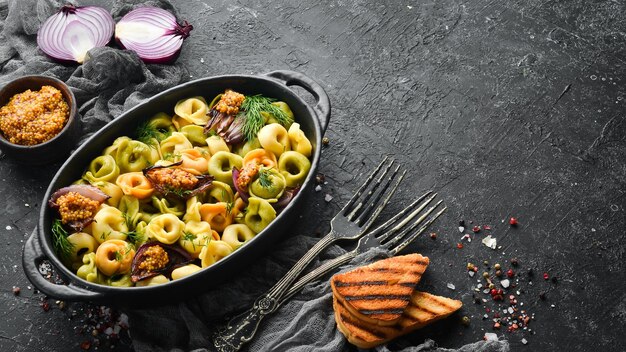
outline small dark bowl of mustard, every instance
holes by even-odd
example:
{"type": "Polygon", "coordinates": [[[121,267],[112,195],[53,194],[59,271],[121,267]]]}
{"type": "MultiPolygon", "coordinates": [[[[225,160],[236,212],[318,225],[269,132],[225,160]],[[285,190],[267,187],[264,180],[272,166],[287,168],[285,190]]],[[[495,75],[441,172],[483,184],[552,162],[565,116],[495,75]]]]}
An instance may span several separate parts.
{"type": "Polygon", "coordinates": [[[76,100],[70,88],[62,81],[52,77],[44,76],[24,76],[10,82],[0,89],[0,148],[5,155],[17,163],[31,165],[38,165],[56,162],[67,156],[70,150],[74,148],[80,135],[80,120],[77,114],[76,100]]]}

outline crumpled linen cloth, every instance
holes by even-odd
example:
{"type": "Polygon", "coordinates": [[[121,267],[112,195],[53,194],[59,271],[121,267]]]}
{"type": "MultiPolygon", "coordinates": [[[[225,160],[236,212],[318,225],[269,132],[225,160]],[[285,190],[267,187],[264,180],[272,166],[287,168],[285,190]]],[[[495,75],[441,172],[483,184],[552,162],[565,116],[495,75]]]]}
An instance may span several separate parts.
{"type": "MultiPolygon", "coordinates": [[[[183,82],[187,76],[183,64],[179,62],[173,65],[145,65],[134,52],[108,47],[92,49],[88,54],[90,58],[82,65],[63,65],[50,60],[36,46],[36,33],[41,24],[65,2],[50,0],[10,0],[0,4],[0,86],[19,76],[36,74],[52,76],[67,82],[76,96],[83,125],[83,135],[87,137],[123,112],[157,93],[183,82]]],[[[250,307],[254,300],[273,285],[318,239],[305,236],[297,236],[285,241],[273,252],[260,260],[236,280],[226,283],[183,303],[143,310],[127,311],[130,321],[130,332],[135,351],[212,351],[210,337],[226,316],[232,316],[250,307]]],[[[327,277],[307,286],[278,310],[263,321],[254,339],[243,349],[251,351],[344,351],[352,348],[335,326],[332,308],[332,297],[327,277]]],[[[460,351],[504,352],[510,350],[506,341],[481,341],[453,350],[437,348],[433,340],[427,340],[421,345],[402,349],[406,352],[429,351],[460,351]]],[[[158,6],[176,13],[169,1],[125,1],[115,0],[111,9],[112,16],[117,19],[137,6],[146,5],[158,6]]],[[[387,256],[382,251],[371,251],[358,257],[344,269],[387,256]]],[[[336,257],[345,251],[340,247],[334,246],[324,252],[313,266],[324,260],[336,257]]],[[[375,351],[388,352],[387,347],[381,346],[375,351]]]]}
{"type": "MultiPolygon", "coordinates": [[[[295,236],[284,241],[270,254],[258,260],[258,264],[252,266],[235,280],[223,284],[193,299],[170,306],[138,311],[128,311],[131,334],[136,351],[192,351],[196,352],[213,351],[211,337],[224,322],[224,316],[233,316],[251,307],[255,299],[270,288],[318,239],[306,236],[295,236]]],[[[263,320],[253,340],[248,344],[243,346],[242,351],[291,351],[298,352],[311,351],[328,352],[356,350],[336,328],[332,306],[332,293],[328,281],[331,274],[306,286],[301,293],[296,295],[274,313],[263,320]]],[[[399,351],[408,352],[428,351],[437,352],[468,352],[472,351],[491,352],[509,352],[508,341],[481,341],[463,346],[456,350],[437,347],[434,341],[427,340],[420,345],[405,348],[399,351]]],[[[335,272],[345,270],[387,257],[388,253],[381,250],[369,250],[335,272]]],[[[330,246],[310,267],[319,266],[321,262],[334,258],[346,252],[340,246],[330,246]]],[[[392,352],[385,345],[372,350],[380,352],[392,352]]]]}
{"type": "MultiPolygon", "coordinates": [[[[81,65],[64,65],[55,62],[38,49],[36,41],[37,32],[42,23],[67,2],[52,0],[11,0],[0,3],[0,85],[4,85],[15,78],[28,75],[44,75],[59,78],[69,85],[76,97],[81,117],[84,140],[114,118],[144,100],[160,92],[183,82],[185,73],[182,63],[171,65],[145,65],[134,52],[111,47],[95,48],[88,53],[89,58],[81,65]]],[[[114,19],[119,19],[126,13],[138,6],[147,5],[157,6],[175,12],[173,6],[167,1],[127,1],[115,0],[110,10],[114,19]]],[[[80,1],[73,3],[80,5],[80,1]]]]}

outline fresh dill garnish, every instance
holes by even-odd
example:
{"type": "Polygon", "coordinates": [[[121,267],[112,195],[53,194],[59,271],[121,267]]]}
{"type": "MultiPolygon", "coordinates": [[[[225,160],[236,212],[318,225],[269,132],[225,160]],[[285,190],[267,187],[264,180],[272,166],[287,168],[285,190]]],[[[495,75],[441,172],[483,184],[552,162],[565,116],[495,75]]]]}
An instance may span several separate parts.
{"type": "Polygon", "coordinates": [[[144,242],[145,236],[144,238],[144,234],[138,231],[128,231],[130,232],[125,232],[123,233],[127,235],[127,240],[131,243],[135,245],[144,242]]]}
{"type": "Polygon", "coordinates": [[[123,258],[124,254],[120,253],[119,251],[115,251],[115,260],[118,261],[118,262],[123,260],[123,258]]]}
{"type": "Polygon", "coordinates": [[[159,129],[149,122],[145,122],[138,126],[136,131],[137,139],[142,142],[152,147],[156,147],[157,144],[164,139],[167,138],[170,133],[169,131],[163,129],[159,129]]]}
{"type": "Polygon", "coordinates": [[[74,248],[74,245],[67,239],[68,233],[63,227],[60,219],[54,219],[52,226],[52,234],[53,246],[56,252],[61,258],[66,260],[70,258],[74,248]]]}
{"type": "Polygon", "coordinates": [[[227,215],[230,215],[232,210],[233,210],[234,206],[234,202],[227,202],[226,205],[226,211],[227,215]]]}
{"type": "Polygon", "coordinates": [[[191,190],[185,190],[180,188],[176,188],[168,186],[166,186],[164,190],[164,196],[166,196],[170,194],[174,194],[180,198],[185,198],[190,195],[193,191],[191,190]]]}
{"type": "Polygon", "coordinates": [[[281,125],[287,125],[293,121],[284,111],[271,103],[277,100],[266,97],[260,95],[246,96],[240,108],[245,112],[245,118],[243,128],[243,132],[245,139],[249,141],[255,138],[258,132],[264,125],[265,121],[261,113],[263,111],[272,115],[281,125]]]}
{"type": "Polygon", "coordinates": [[[264,188],[270,188],[271,190],[272,185],[272,181],[270,177],[271,175],[269,171],[269,169],[264,168],[260,168],[258,174],[259,185],[264,188]]]}
{"type": "Polygon", "coordinates": [[[129,230],[133,228],[134,227],[133,224],[131,216],[126,212],[122,212],[122,216],[126,225],[129,230]]]}
{"type": "Polygon", "coordinates": [[[196,249],[194,240],[198,237],[196,235],[190,232],[186,231],[184,231],[183,234],[183,240],[185,240],[191,242],[194,252],[196,249]]]}

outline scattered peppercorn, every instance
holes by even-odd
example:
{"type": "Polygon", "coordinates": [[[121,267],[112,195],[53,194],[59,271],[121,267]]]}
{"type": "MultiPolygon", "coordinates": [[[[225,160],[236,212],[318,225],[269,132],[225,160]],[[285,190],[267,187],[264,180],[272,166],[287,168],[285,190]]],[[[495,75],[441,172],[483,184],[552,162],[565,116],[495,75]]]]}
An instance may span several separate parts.
{"type": "Polygon", "coordinates": [[[506,274],[508,278],[513,278],[515,274],[513,270],[511,269],[509,269],[506,274]]]}
{"type": "Polygon", "coordinates": [[[551,279],[551,280],[555,285],[557,282],[558,281],[556,276],[553,276],[551,279]]]}
{"type": "Polygon", "coordinates": [[[484,260],[483,263],[486,267],[487,266],[489,265],[489,262],[486,260],[484,260]]]}
{"type": "Polygon", "coordinates": [[[495,329],[500,329],[501,325],[500,323],[496,322],[493,327],[495,329]]]}
{"type": "Polygon", "coordinates": [[[459,226],[465,227],[465,221],[464,220],[460,220],[459,222],[459,226]]]}
{"type": "Polygon", "coordinates": [[[462,325],[467,326],[471,325],[470,324],[470,318],[467,316],[463,316],[461,320],[462,325]]]}
{"type": "Polygon", "coordinates": [[[529,268],[527,272],[527,274],[530,278],[531,277],[535,274],[534,273],[532,268],[529,268]]]}
{"type": "Polygon", "coordinates": [[[321,173],[318,173],[316,176],[316,184],[323,184],[325,181],[325,175],[321,173]]]}
{"type": "Polygon", "coordinates": [[[15,295],[19,295],[21,291],[22,290],[18,287],[15,287],[15,285],[12,289],[13,294],[15,295]]]}
{"type": "Polygon", "coordinates": [[[80,348],[83,350],[89,350],[91,346],[91,345],[90,341],[86,340],[81,343],[80,348]]]}
{"type": "Polygon", "coordinates": [[[495,275],[499,277],[502,275],[502,271],[500,270],[496,270],[495,275]]]}
{"type": "Polygon", "coordinates": [[[516,226],[518,225],[518,221],[515,217],[511,217],[509,220],[509,224],[512,226],[516,226]]]}
{"type": "Polygon", "coordinates": [[[548,280],[549,278],[549,274],[546,272],[543,273],[543,278],[544,280],[548,280]]]}
{"type": "Polygon", "coordinates": [[[518,264],[518,259],[516,258],[512,258],[510,261],[511,265],[516,266],[518,266],[519,262],[518,264]]]}
{"type": "Polygon", "coordinates": [[[462,243],[457,243],[457,247],[458,249],[462,249],[464,247],[462,243]]]}
{"type": "Polygon", "coordinates": [[[329,144],[330,141],[328,137],[324,137],[322,140],[322,144],[325,146],[329,144]]]}
{"type": "Polygon", "coordinates": [[[489,273],[487,272],[483,272],[483,274],[482,274],[484,278],[489,278],[489,273]]]}
{"type": "Polygon", "coordinates": [[[433,233],[430,233],[430,238],[434,240],[437,238],[437,234],[435,232],[431,232],[433,233]]]}
{"type": "Polygon", "coordinates": [[[539,298],[542,300],[546,300],[546,294],[545,292],[541,292],[539,295],[539,298]]]}
{"type": "Polygon", "coordinates": [[[46,312],[48,312],[50,308],[50,306],[48,302],[44,300],[41,304],[42,309],[46,312]]]}
{"type": "Polygon", "coordinates": [[[498,263],[497,262],[494,266],[494,269],[499,270],[501,269],[501,265],[498,263]]]}
{"type": "Polygon", "coordinates": [[[481,228],[480,226],[474,226],[472,229],[473,232],[476,233],[480,232],[481,228]]]}

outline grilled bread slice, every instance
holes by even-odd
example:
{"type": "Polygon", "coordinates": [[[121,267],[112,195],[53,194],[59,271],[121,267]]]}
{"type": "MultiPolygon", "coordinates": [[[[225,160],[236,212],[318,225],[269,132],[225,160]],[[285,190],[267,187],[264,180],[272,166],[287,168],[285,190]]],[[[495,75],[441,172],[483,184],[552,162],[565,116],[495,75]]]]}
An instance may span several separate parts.
{"type": "Polygon", "coordinates": [[[462,302],[448,298],[434,295],[425,292],[415,291],[411,297],[410,304],[407,308],[397,324],[390,326],[382,326],[362,321],[353,315],[339,300],[334,297],[333,304],[337,326],[340,332],[345,335],[349,342],[358,347],[363,348],[371,348],[387,342],[395,338],[416,330],[436,321],[447,317],[462,307],[462,302]]]}
{"type": "Polygon", "coordinates": [[[331,279],[331,285],[334,295],[348,311],[357,318],[366,322],[383,326],[388,326],[397,323],[410,301],[411,295],[414,291],[416,285],[420,280],[429,263],[428,258],[418,254],[411,254],[402,256],[394,257],[381,260],[366,266],[360,267],[348,272],[335,275],[331,279]]]}

